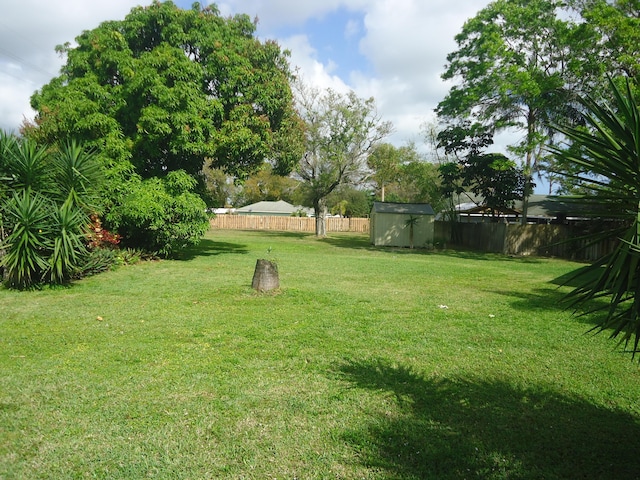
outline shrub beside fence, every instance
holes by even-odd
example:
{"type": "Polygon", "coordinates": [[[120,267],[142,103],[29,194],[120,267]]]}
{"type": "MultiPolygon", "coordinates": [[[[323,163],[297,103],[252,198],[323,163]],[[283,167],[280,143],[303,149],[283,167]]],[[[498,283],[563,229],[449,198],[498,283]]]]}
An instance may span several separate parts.
{"type": "MultiPolygon", "coordinates": [[[[211,227],[219,229],[250,230],[271,230],[305,232],[315,232],[315,218],[304,217],[267,216],[245,215],[218,215],[210,220],[211,227]]],[[[344,232],[365,233],[369,232],[369,218],[348,218],[328,217],[326,220],[326,228],[327,232],[344,232]]]]}

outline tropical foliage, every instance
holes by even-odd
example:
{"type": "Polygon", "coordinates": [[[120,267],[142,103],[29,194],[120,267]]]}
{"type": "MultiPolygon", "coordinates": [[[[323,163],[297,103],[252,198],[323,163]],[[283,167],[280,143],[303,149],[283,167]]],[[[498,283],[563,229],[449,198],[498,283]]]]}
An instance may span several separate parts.
{"type": "MultiPolygon", "coordinates": [[[[626,76],[630,78],[637,78],[640,73],[640,4],[635,0],[569,0],[569,4],[578,11],[584,20],[583,26],[585,30],[591,30],[590,36],[595,40],[590,43],[590,49],[586,52],[590,58],[599,64],[601,71],[614,76],[626,76]]],[[[594,87],[602,86],[606,90],[606,82],[593,82],[594,87]]],[[[608,95],[606,91],[601,91],[602,95],[608,95]]]]}
{"type": "Polygon", "coordinates": [[[581,54],[592,47],[594,32],[583,23],[571,23],[564,3],[557,0],[496,0],[480,11],[476,16],[465,23],[462,30],[455,38],[458,49],[448,55],[443,79],[456,81],[447,95],[439,104],[436,110],[440,119],[448,125],[440,140],[446,145],[453,145],[462,138],[484,138],[485,146],[492,143],[494,134],[504,131],[517,132],[520,140],[509,145],[510,153],[522,160],[526,183],[523,219],[527,217],[527,196],[532,190],[531,186],[534,170],[542,158],[543,146],[550,141],[551,135],[548,125],[560,118],[570,118],[575,114],[573,98],[587,72],[601,68],[596,58],[581,54]]]}
{"type": "Polygon", "coordinates": [[[573,143],[573,148],[554,147],[550,150],[564,161],[574,164],[589,177],[576,175],[590,191],[576,198],[591,206],[592,216],[605,219],[617,227],[603,232],[600,236],[617,236],[621,239],[614,252],[580,272],[577,277],[578,285],[569,296],[570,304],[587,312],[599,314],[596,330],[608,332],[635,355],[639,351],[640,337],[640,121],[639,98],[633,91],[632,82],[627,80],[622,88],[611,81],[610,86],[613,101],[610,105],[590,97],[582,98],[581,103],[585,110],[583,118],[587,128],[571,127],[559,127],[559,131],[573,143]]]}
{"type": "Polygon", "coordinates": [[[67,142],[59,147],[51,148],[40,146],[33,140],[21,139],[3,133],[0,137],[1,167],[4,191],[0,197],[0,211],[3,235],[1,249],[4,253],[0,261],[8,285],[17,288],[29,288],[44,282],[58,284],[68,281],[87,255],[86,240],[91,213],[96,209],[96,190],[100,183],[102,172],[94,152],[86,149],[75,142],[67,142]]]}

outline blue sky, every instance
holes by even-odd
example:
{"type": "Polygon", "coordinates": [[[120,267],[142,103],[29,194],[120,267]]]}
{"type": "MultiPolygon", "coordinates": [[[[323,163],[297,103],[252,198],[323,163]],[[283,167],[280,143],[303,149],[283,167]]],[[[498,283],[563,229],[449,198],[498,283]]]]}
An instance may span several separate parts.
{"type": "MultiPolygon", "coordinates": [[[[257,33],[260,38],[277,40],[282,47],[291,50],[291,66],[298,68],[305,82],[321,88],[332,88],[339,91],[353,90],[361,97],[374,97],[381,116],[395,125],[395,131],[388,140],[398,146],[411,141],[425,149],[420,125],[434,120],[433,110],[450,88],[440,79],[448,54],[456,48],[454,38],[465,22],[488,4],[488,0],[333,0],[222,0],[217,4],[223,16],[244,13],[259,20],[257,33]]],[[[57,74],[62,61],[55,53],[55,46],[74,39],[82,30],[95,28],[102,21],[123,18],[135,5],[148,4],[150,0],[111,0],[107,2],[96,2],[92,0],[23,0],[4,5],[0,25],[0,129],[16,132],[23,118],[32,118],[29,100],[30,95],[57,74]]],[[[191,8],[192,0],[177,0],[176,4],[184,8],[191,8]]]]}

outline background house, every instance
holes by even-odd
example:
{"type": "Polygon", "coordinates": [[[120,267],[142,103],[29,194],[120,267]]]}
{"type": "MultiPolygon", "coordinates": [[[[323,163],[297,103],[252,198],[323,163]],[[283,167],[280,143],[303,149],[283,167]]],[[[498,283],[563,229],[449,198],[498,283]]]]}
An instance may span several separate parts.
{"type": "MultiPolygon", "coordinates": [[[[531,194],[529,198],[527,217],[527,224],[569,224],[577,222],[584,222],[587,218],[584,213],[590,209],[579,201],[574,201],[558,196],[531,194]]],[[[497,221],[507,223],[520,223],[522,218],[523,202],[519,200],[514,202],[513,208],[505,208],[498,211],[494,217],[488,207],[484,206],[484,198],[468,193],[464,193],[459,196],[460,203],[455,206],[457,222],[473,223],[497,221]]]]}
{"type": "Polygon", "coordinates": [[[291,216],[301,211],[303,211],[308,216],[312,215],[312,210],[301,206],[295,206],[285,201],[281,200],[279,201],[262,201],[236,209],[235,213],[239,215],[275,216],[291,216]]]}
{"type": "Polygon", "coordinates": [[[419,248],[433,245],[434,236],[434,221],[435,217],[433,209],[430,204],[408,203],[374,202],[371,212],[370,221],[370,240],[373,245],[380,246],[386,246],[409,247],[411,229],[407,222],[413,218],[417,218],[413,227],[413,245],[419,248]]]}

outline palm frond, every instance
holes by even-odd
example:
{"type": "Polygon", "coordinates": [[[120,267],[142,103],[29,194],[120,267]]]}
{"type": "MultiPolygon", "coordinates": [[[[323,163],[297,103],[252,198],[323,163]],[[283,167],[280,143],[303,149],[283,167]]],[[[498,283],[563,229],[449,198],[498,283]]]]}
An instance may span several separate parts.
{"type": "Polygon", "coordinates": [[[583,201],[594,208],[591,214],[622,220],[622,229],[598,233],[600,237],[618,235],[620,240],[616,249],[610,254],[577,273],[573,280],[579,283],[567,296],[568,305],[584,314],[595,315],[597,323],[592,330],[598,332],[608,331],[635,358],[640,342],[640,111],[628,78],[625,87],[622,91],[610,80],[614,103],[610,106],[598,102],[591,98],[582,99],[581,103],[585,109],[584,119],[589,130],[572,127],[559,127],[558,130],[581,148],[575,149],[563,149],[556,146],[548,147],[558,158],[579,166],[596,177],[591,183],[591,195],[583,195],[583,201]]]}

